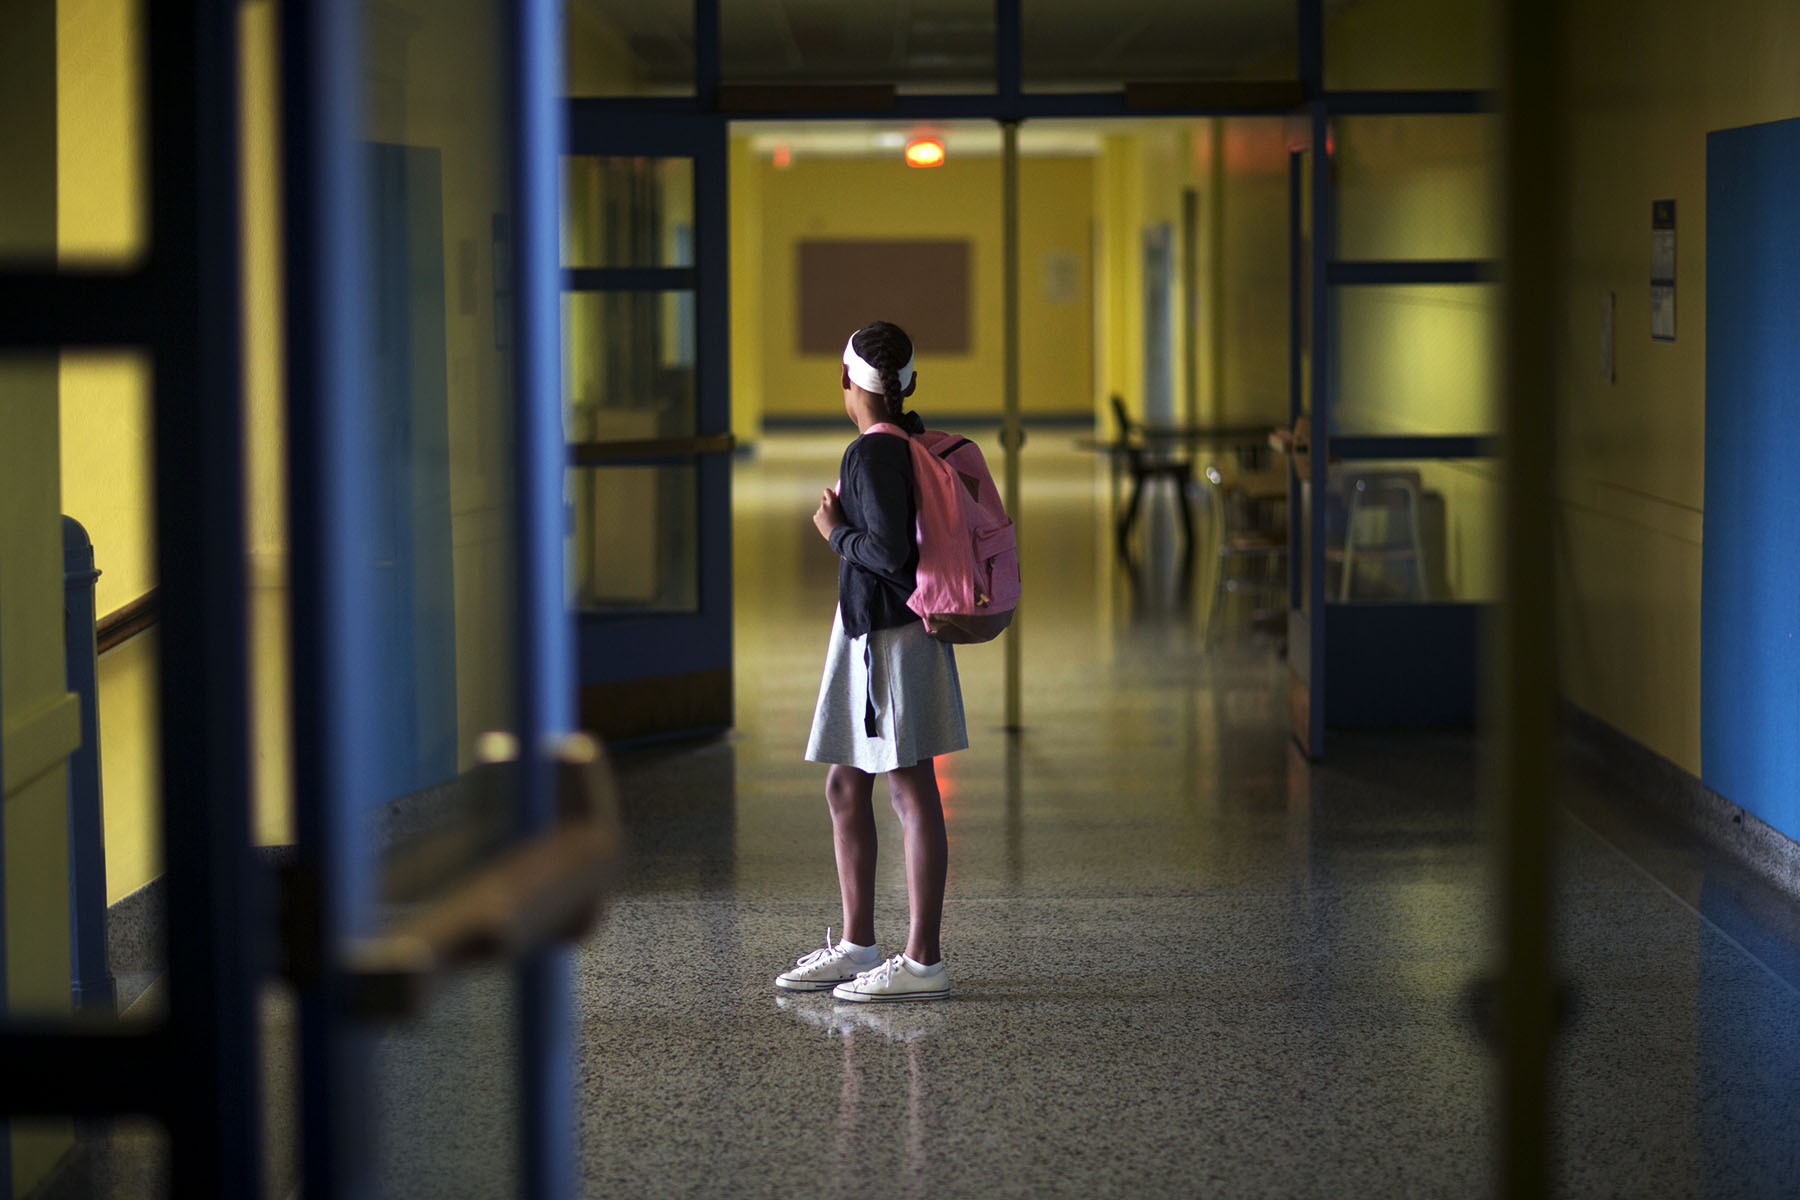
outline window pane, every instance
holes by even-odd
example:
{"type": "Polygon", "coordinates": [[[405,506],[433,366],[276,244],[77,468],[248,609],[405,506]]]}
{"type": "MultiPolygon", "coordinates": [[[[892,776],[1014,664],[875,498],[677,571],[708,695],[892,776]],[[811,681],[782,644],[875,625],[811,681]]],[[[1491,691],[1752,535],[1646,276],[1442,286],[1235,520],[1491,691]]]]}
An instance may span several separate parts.
{"type": "Polygon", "coordinates": [[[1501,298],[1498,284],[1422,286],[1364,286],[1335,288],[1338,338],[1333,426],[1338,434],[1479,434],[1499,427],[1496,367],[1501,298]]]}
{"type": "Polygon", "coordinates": [[[562,159],[563,206],[561,236],[561,265],[572,268],[639,267],[688,267],[693,265],[693,159],[675,158],[567,156],[562,159]]]}
{"type": "Polygon", "coordinates": [[[569,474],[576,523],[569,547],[576,606],[583,611],[632,611],[691,612],[698,609],[698,519],[696,467],[686,466],[625,466],[577,469],[569,474]]]}
{"type": "Polygon", "coordinates": [[[1495,169],[1501,154],[1499,117],[1485,114],[1435,117],[1353,117],[1334,120],[1338,215],[1338,258],[1356,260],[1407,259],[1494,259],[1499,258],[1498,181],[1495,169]]]}
{"type": "Polygon", "coordinates": [[[1129,81],[1203,81],[1241,79],[1294,79],[1297,68],[1295,6],[1291,4],[1170,4],[1157,0],[1119,0],[1101,5],[1085,0],[1022,0],[1022,46],[1024,83],[1029,90],[1109,90],[1129,81]]]}
{"type": "Polygon", "coordinates": [[[1327,599],[1335,603],[1491,602],[1501,598],[1504,583],[1501,558],[1502,484],[1498,459],[1338,463],[1331,469],[1327,518],[1327,599]]]}
{"type": "Polygon", "coordinates": [[[694,295],[689,291],[654,293],[592,292],[564,294],[565,370],[568,436],[575,442],[690,436],[696,433],[695,326],[694,295]]]}
{"type": "MultiPolygon", "coordinates": [[[[118,0],[103,4],[39,3],[8,10],[5,34],[0,39],[0,76],[8,80],[0,105],[0,145],[5,147],[5,166],[0,171],[0,261],[45,267],[55,262],[117,265],[139,260],[147,249],[147,141],[141,0],[118,0]]],[[[248,41],[244,83],[246,97],[267,83],[265,60],[248,41]]],[[[247,143],[257,138],[262,129],[253,118],[246,126],[247,143]]]]}
{"type": "Polygon", "coordinates": [[[693,0],[565,0],[565,87],[571,97],[672,96],[694,95],[695,85],[693,0]]]}
{"type": "Polygon", "coordinates": [[[991,0],[860,0],[856,3],[820,3],[815,0],[738,0],[721,5],[722,74],[730,83],[893,84],[903,91],[991,92],[994,88],[994,7],[991,0]]]}

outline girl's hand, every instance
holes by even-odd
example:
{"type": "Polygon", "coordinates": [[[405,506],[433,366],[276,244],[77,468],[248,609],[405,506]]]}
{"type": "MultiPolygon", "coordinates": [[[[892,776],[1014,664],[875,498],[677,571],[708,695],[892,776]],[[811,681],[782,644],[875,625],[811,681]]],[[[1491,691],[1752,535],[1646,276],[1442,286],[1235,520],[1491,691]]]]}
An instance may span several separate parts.
{"type": "Polygon", "coordinates": [[[821,503],[813,515],[813,523],[823,538],[828,540],[833,530],[837,527],[846,523],[841,504],[837,496],[830,488],[823,490],[821,503]]]}

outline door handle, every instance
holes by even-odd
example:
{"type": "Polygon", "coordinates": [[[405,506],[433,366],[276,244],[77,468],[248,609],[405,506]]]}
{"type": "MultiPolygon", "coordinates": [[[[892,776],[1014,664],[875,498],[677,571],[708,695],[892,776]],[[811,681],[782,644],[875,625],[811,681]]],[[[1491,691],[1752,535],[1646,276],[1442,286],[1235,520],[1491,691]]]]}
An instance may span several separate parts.
{"type": "MultiPolygon", "coordinates": [[[[457,970],[486,963],[516,961],[557,944],[583,938],[599,919],[622,858],[623,840],[612,777],[599,742],[585,732],[561,737],[550,752],[560,816],[556,826],[504,849],[429,901],[420,903],[378,934],[353,940],[337,958],[350,1012],[377,1021],[422,1015],[439,984],[457,970]]],[[[483,764],[457,783],[481,788],[516,765],[517,741],[508,735],[487,735],[478,751],[483,764]]],[[[304,898],[288,893],[288,910],[294,914],[304,898]]]]}

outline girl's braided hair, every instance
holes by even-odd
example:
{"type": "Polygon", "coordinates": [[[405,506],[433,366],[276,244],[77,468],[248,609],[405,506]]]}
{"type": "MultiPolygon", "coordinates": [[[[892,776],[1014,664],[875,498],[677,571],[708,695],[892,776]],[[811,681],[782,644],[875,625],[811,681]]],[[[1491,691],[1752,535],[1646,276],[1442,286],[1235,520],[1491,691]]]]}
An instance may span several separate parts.
{"type": "Polygon", "coordinates": [[[851,341],[857,355],[880,373],[882,382],[882,395],[888,419],[896,424],[906,425],[904,408],[905,394],[899,379],[899,371],[913,358],[914,348],[910,337],[898,326],[886,321],[876,321],[856,331],[851,341]]]}

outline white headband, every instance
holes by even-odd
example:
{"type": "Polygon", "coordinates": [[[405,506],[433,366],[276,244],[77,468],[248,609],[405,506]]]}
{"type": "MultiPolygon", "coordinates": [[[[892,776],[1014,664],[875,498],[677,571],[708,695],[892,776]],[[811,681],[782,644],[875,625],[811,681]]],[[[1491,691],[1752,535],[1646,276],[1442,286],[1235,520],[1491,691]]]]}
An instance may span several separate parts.
{"type": "MultiPolygon", "coordinates": [[[[846,344],[843,361],[852,382],[875,395],[884,395],[884,386],[880,372],[860,356],[854,349],[854,334],[846,344]]],[[[911,383],[914,373],[914,354],[899,371],[898,379],[902,394],[911,383]]]]}

